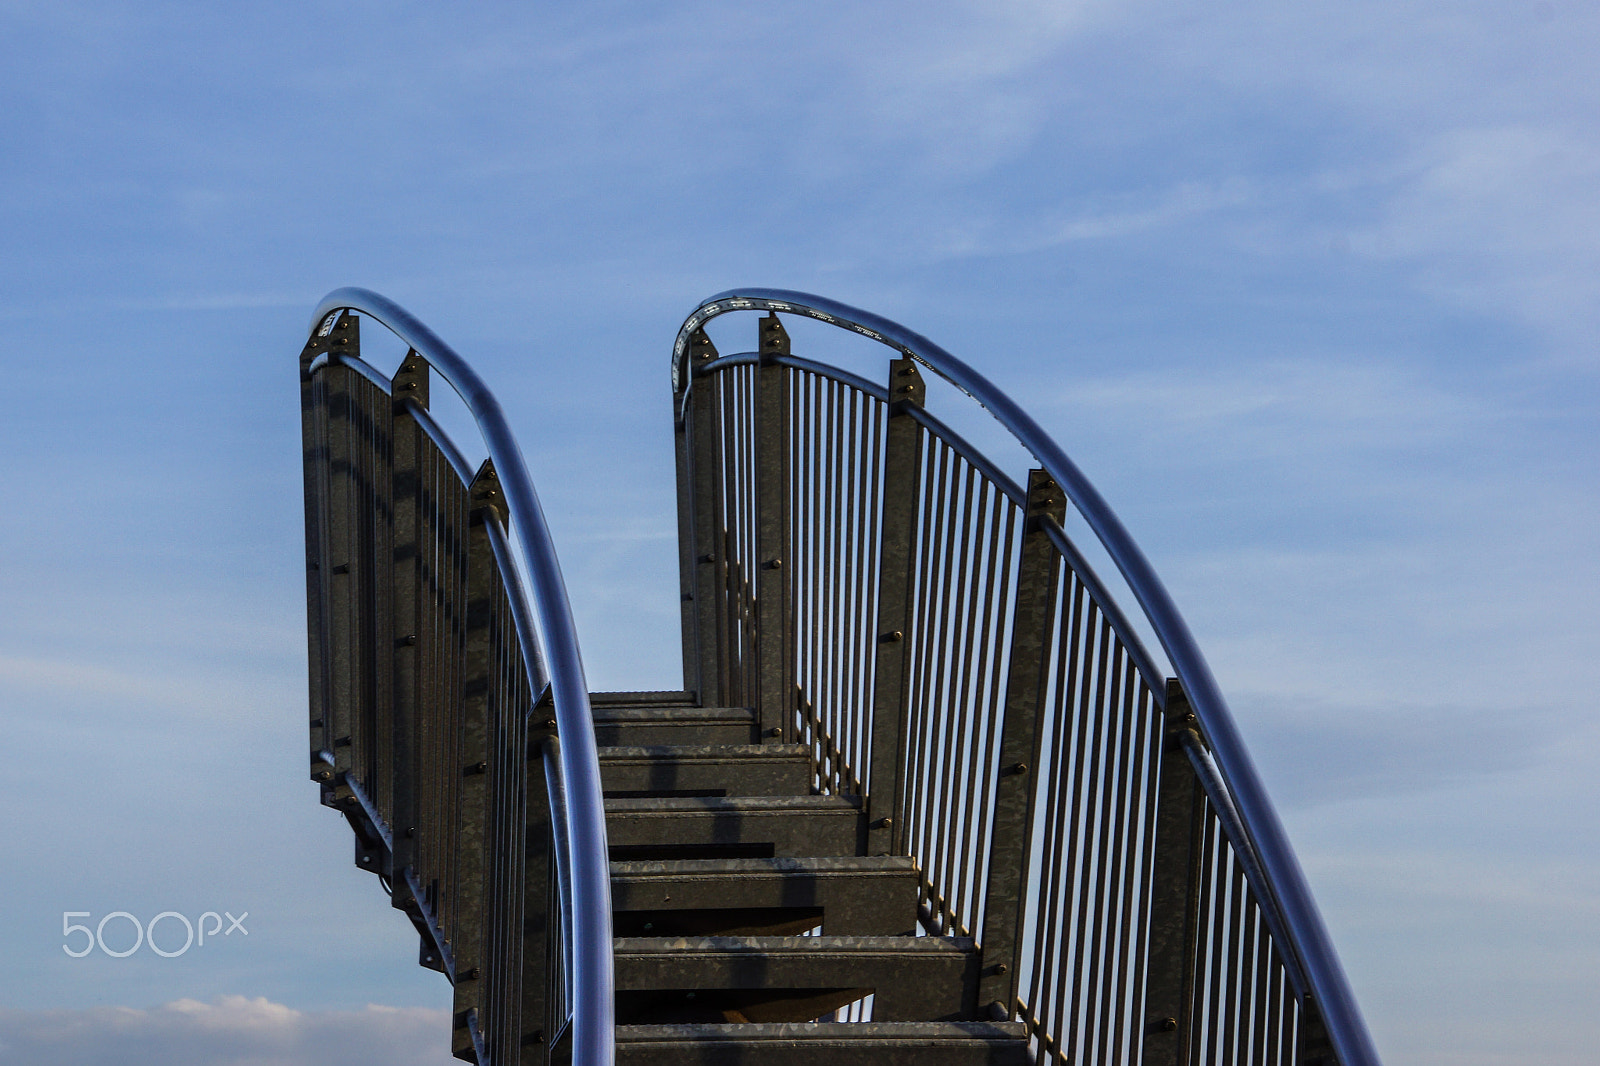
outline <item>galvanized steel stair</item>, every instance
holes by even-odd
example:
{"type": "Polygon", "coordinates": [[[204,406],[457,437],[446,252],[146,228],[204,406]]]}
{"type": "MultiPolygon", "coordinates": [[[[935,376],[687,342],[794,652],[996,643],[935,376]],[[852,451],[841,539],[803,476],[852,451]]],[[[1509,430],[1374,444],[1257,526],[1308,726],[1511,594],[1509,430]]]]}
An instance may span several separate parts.
{"type": "Polygon", "coordinates": [[[479,1066],[596,1066],[625,1065],[1108,1062],[1377,1066],[1377,1057],[1314,905],[1204,659],[1143,555],[1070,459],[1007,397],[959,359],[893,322],[807,294],[744,289],[703,302],[682,325],[672,351],[684,691],[588,694],[567,593],[532,481],[498,404],[462,357],[397,304],[365,289],[340,289],[322,301],[300,358],[306,500],[310,778],[355,831],[357,867],[375,873],[421,937],[420,961],[452,982],[452,1053],[479,1066]],[[926,407],[925,369],[988,409],[1038,463],[1018,482],[926,407]],[[833,325],[890,347],[877,381],[794,353],[779,313],[833,325]],[[1111,558],[1178,677],[1168,676],[1067,532],[1069,502],[1111,558]],[[474,468],[434,419],[428,400],[435,379],[466,402],[490,458],[474,468]],[[753,351],[720,356],[704,326],[725,313],[762,315],[753,351]],[[360,317],[385,325],[408,346],[392,377],[361,359],[360,317]]]}
{"type": "Polygon", "coordinates": [[[979,957],[970,938],[917,936],[918,872],[907,856],[865,856],[866,831],[859,803],[850,797],[813,795],[810,756],[801,744],[759,743],[755,715],[745,708],[700,708],[688,692],[595,693],[591,696],[606,801],[615,930],[617,1061],[623,1064],[814,1064],[1021,1064],[1029,1059],[1024,1025],[980,1018],[977,1003],[979,957]],[[863,1016],[870,995],[870,1021],[835,1021],[838,1011],[863,1016]]]}

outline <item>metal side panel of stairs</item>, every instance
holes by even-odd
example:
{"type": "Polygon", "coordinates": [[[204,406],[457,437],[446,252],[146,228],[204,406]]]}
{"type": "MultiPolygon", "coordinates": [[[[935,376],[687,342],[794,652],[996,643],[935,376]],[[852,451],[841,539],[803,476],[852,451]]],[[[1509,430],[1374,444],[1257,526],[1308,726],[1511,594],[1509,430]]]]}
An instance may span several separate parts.
{"type": "Polygon", "coordinates": [[[1019,1064],[1029,1060],[1024,1026],[981,1019],[977,1007],[977,957],[972,938],[916,936],[919,875],[909,857],[864,857],[866,834],[860,804],[854,798],[812,795],[808,752],[802,745],[710,744],[729,717],[722,708],[705,713],[682,700],[653,702],[647,693],[594,693],[590,699],[614,744],[599,749],[611,846],[616,968],[617,1056],[619,1063],[838,1063],[1019,1064]],[[864,1012],[870,1001],[871,1021],[834,1021],[841,1011],[864,1012]],[[671,729],[681,733],[682,746],[657,742],[671,729]]]}

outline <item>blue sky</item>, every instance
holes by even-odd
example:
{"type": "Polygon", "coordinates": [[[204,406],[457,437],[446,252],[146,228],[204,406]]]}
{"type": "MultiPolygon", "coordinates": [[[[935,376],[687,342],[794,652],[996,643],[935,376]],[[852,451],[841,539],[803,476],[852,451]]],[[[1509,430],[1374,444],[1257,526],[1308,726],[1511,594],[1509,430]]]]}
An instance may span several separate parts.
{"type": "Polygon", "coordinates": [[[719,3],[210,5],[0,1],[0,348],[8,389],[0,462],[0,895],[0,1061],[314,1063],[448,1061],[445,984],[417,966],[409,928],[351,863],[349,833],[303,778],[304,637],[295,358],[317,298],[337,285],[364,284],[405,303],[477,364],[518,425],[562,554],[595,687],[671,687],[677,675],[667,360],[676,326],[703,296],[741,284],[808,289],[888,315],[944,344],[1019,397],[1095,480],[1162,573],[1211,659],[1304,863],[1386,1063],[1589,1063],[1600,1032],[1600,835],[1594,815],[1600,735],[1588,673],[1600,641],[1600,197],[1600,9],[1579,3],[917,3],[749,5],[719,3]],[[176,957],[65,957],[61,913],[248,911],[247,930],[176,957]]]}

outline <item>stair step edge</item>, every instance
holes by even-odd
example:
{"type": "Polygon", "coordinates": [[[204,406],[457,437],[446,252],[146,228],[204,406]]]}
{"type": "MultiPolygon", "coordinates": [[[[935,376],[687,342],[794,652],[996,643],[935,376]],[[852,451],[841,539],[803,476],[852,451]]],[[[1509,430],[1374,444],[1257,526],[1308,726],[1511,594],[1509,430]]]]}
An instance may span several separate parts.
{"type": "Polygon", "coordinates": [[[1025,1024],[1009,1022],[794,1022],[790,1023],[761,1023],[617,1025],[616,1032],[618,1043],[786,1042],[829,1043],[837,1041],[855,1045],[865,1042],[894,1042],[943,1043],[977,1041],[1008,1042],[1028,1039],[1025,1024]]]}
{"type": "Polygon", "coordinates": [[[678,706],[656,707],[591,705],[592,719],[598,723],[653,723],[657,724],[713,722],[747,724],[755,722],[755,712],[749,708],[678,706]]]}
{"type": "Polygon", "coordinates": [[[699,957],[729,954],[796,955],[831,954],[916,955],[966,955],[976,950],[975,941],[969,937],[863,936],[822,936],[681,937],[667,938],[618,937],[613,942],[615,955],[655,955],[692,954],[699,957]]]}
{"type": "Polygon", "coordinates": [[[798,857],[614,861],[610,863],[611,877],[688,877],[722,874],[761,874],[804,873],[879,875],[902,875],[916,872],[915,862],[907,856],[840,856],[836,857],[798,857]]]}
{"type": "Polygon", "coordinates": [[[668,760],[680,763],[697,762],[720,763],[759,760],[809,762],[810,752],[804,745],[764,745],[746,744],[742,745],[682,745],[602,746],[597,749],[600,763],[649,762],[668,760]]]}
{"type": "Polygon", "coordinates": [[[684,690],[638,690],[636,691],[595,691],[588,693],[591,707],[599,705],[610,706],[625,704],[693,704],[696,699],[695,693],[684,690]]]}
{"type": "Polygon", "coordinates": [[[860,802],[851,798],[832,796],[795,795],[791,796],[677,797],[606,798],[604,807],[608,813],[651,813],[674,814],[698,812],[707,813],[769,812],[773,813],[849,815],[860,814],[860,802]]]}

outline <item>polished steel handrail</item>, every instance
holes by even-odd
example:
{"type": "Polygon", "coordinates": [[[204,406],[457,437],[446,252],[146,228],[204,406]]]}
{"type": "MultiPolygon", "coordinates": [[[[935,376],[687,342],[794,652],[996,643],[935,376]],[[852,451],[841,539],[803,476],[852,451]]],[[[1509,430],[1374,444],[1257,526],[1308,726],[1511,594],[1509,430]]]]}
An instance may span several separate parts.
{"type": "Polygon", "coordinates": [[[685,320],[675,341],[672,370],[675,406],[682,408],[694,378],[688,359],[690,338],[712,318],[735,311],[784,312],[822,321],[876,340],[923,364],[986,408],[1040,464],[1065,493],[1117,567],[1167,655],[1207,739],[1244,837],[1237,845],[1253,853],[1247,860],[1266,875],[1258,888],[1264,907],[1290,935],[1284,947],[1294,954],[1342,1066],[1378,1066],[1378,1056],[1288,838],[1267,796],[1219,687],[1188,626],[1151,565],[1108,504],[1071,459],[1018,404],[972,367],[921,335],[883,317],[826,298],[789,290],[753,288],[730,290],[708,298],[685,320]]]}
{"type": "MultiPolygon", "coordinates": [[[[329,293],[318,306],[310,327],[314,333],[336,312],[349,309],[379,321],[424,358],[464,401],[482,434],[517,534],[532,601],[520,580],[506,581],[529,671],[542,661],[524,630],[526,620],[536,620],[557,721],[567,829],[562,845],[570,883],[571,940],[564,949],[571,968],[572,1062],[607,1066],[614,1061],[614,995],[610,879],[600,775],[587,687],[570,603],[546,520],[525,462],[497,399],[465,360],[423,323],[393,301],[367,289],[346,286],[329,293]]],[[[535,694],[544,687],[541,679],[528,678],[535,694]]]]}

